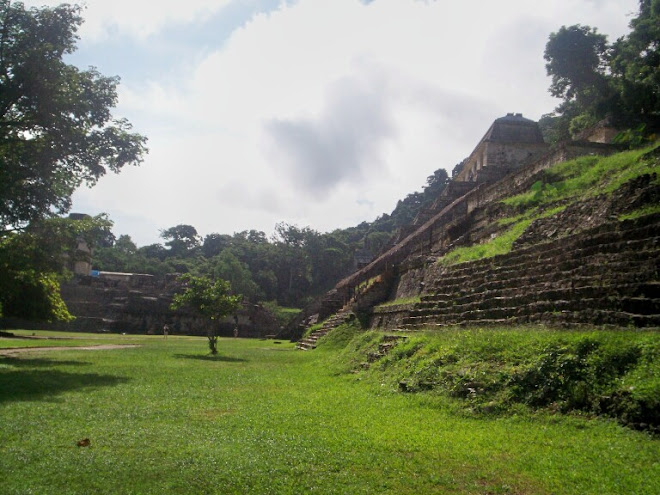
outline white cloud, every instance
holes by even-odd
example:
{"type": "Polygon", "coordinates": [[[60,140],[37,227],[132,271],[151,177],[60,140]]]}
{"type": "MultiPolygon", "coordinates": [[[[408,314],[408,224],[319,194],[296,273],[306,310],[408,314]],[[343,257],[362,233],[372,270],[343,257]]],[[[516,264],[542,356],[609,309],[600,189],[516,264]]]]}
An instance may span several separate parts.
{"type": "MultiPolygon", "coordinates": [[[[158,229],[181,223],[192,223],[201,233],[238,231],[253,228],[269,231],[281,220],[324,230],[353,225],[392,210],[398,199],[422,187],[427,176],[439,167],[450,169],[469,153],[495,117],[514,111],[536,119],[557,105],[548,93],[542,53],[549,33],[564,24],[589,23],[614,38],[626,32],[627,12],[636,10],[636,0],[560,0],[552,2],[517,0],[494,2],[425,2],[410,0],[377,0],[366,5],[356,0],[299,0],[238,26],[222,46],[204,54],[196,65],[184,67],[172,80],[148,80],[121,88],[119,115],[127,115],[138,130],[149,136],[151,152],[144,166],[103,180],[95,189],[78,192],[75,204],[92,205],[116,218],[138,215],[154,226],[153,232],[129,232],[138,243],[155,242],[158,229]]],[[[228,3],[197,0],[186,2],[184,12],[175,2],[122,2],[89,2],[93,25],[141,36],[190,21],[228,3]],[[116,13],[126,3],[126,13],[116,13]]]]}
{"type": "MultiPolygon", "coordinates": [[[[81,28],[80,35],[89,41],[104,41],[111,37],[125,35],[141,39],[146,38],[169,26],[186,24],[216,13],[231,2],[231,0],[187,0],[183,3],[179,0],[159,0],[155,2],[148,0],[86,0],[79,2],[75,2],[85,7],[83,15],[85,22],[81,28]]],[[[28,0],[23,2],[28,6],[53,6],[61,4],[62,0],[28,0]]]]}

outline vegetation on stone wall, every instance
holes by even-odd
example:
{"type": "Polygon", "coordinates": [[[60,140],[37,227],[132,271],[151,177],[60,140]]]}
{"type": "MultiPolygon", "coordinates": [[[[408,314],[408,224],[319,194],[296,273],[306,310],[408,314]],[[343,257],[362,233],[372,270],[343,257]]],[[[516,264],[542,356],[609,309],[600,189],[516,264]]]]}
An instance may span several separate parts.
{"type": "MultiPolygon", "coordinates": [[[[510,252],[515,242],[535,220],[551,217],[564,211],[569,205],[601,195],[608,195],[619,189],[627,182],[643,175],[656,173],[658,166],[658,152],[660,145],[656,144],[645,148],[619,153],[605,157],[586,156],[558,164],[543,172],[540,179],[530,186],[529,190],[503,200],[502,203],[511,209],[512,216],[499,219],[498,224],[503,228],[495,237],[485,242],[469,246],[456,247],[440,258],[437,262],[448,265],[492,257],[510,252]]],[[[657,211],[657,206],[651,205],[635,213],[639,216],[657,211]]],[[[657,174],[653,180],[658,183],[657,174]]],[[[621,219],[632,218],[624,215],[621,219]]]]}
{"type": "Polygon", "coordinates": [[[4,237],[0,236],[0,302],[3,307],[3,316],[48,321],[67,321],[72,319],[60,295],[59,282],[71,276],[69,266],[80,256],[88,256],[88,253],[82,253],[77,250],[78,240],[84,240],[88,246],[95,246],[104,236],[112,224],[103,214],[94,218],[90,217],[77,220],[66,218],[54,218],[32,223],[21,232],[7,233],[4,237]]]}

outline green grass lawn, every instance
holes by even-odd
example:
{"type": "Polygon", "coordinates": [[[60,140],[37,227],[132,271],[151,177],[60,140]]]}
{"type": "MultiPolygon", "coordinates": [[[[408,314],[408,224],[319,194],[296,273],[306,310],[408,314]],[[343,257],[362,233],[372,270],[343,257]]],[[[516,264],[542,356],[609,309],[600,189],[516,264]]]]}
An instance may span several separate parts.
{"type": "MultiPolygon", "coordinates": [[[[0,359],[0,494],[92,494],[365,493],[418,494],[435,493],[486,494],[660,494],[660,441],[648,434],[622,427],[614,421],[521,410],[517,414],[482,416],[465,413],[456,400],[432,393],[404,394],[377,378],[377,374],[345,373],[336,343],[310,352],[295,351],[291,343],[240,339],[220,339],[218,357],[207,356],[206,338],[89,335],[84,339],[98,343],[138,343],[143,347],[119,350],[31,352],[0,359]],[[75,446],[83,438],[90,438],[90,447],[75,446]]],[[[1,348],[12,341],[0,338],[1,348]]]]}

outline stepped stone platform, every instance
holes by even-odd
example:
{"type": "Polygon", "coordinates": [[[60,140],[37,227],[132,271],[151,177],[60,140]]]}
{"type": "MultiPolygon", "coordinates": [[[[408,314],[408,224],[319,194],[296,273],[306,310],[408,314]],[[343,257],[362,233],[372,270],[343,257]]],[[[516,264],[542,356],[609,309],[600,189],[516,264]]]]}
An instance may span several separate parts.
{"type": "Polygon", "coordinates": [[[433,272],[434,283],[423,292],[419,303],[402,307],[374,309],[371,326],[409,330],[425,327],[477,324],[514,324],[541,323],[554,325],[581,324],[646,327],[660,327],[660,213],[632,220],[608,222],[592,229],[547,242],[520,247],[505,255],[451,266],[435,265],[427,269],[433,272]]]}
{"type": "MultiPolygon", "coordinates": [[[[504,200],[518,194],[527,193],[534,184],[548,180],[547,170],[556,164],[585,155],[609,155],[623,150],[619,146],[584,141],[563,143],[551,148],[544,144],[534,123],[515,113],[495,122],[464,164],[463,168],[430,208],[419,213],[414,222],[399,234],[396,244],[384,251],[370,263],[339,282],[331,294],[352,306],[362,321],[367,318],[372,328],[409,331],[423,328],[468,325],[540,323],[555,326],[594,325],[660,328],[660,214],[654,213],[620,222],[621,215],[641,212],[646,207],[651,213],[660,202],[660,189],[655,172],[634,178],[613,192],[583,199],[566,197],[551,204],[542,203],[535,219],[525,229],[507,254],[448,266],[438,261],[457,248],[474,246],[488,242],[510,229],[508,220],[519,216],[521,207],[504,200]],[[360,287],[385,274],[377,296],[359,305],[360,287]],[[378,305],[383,303],[418,299],[417,303],[378,305]],[[517,135],[516,139],[503,139],[510,131],[517,135]]],[[[660,148],[655,148],[643,158],[657,161],[660,148]]]]}

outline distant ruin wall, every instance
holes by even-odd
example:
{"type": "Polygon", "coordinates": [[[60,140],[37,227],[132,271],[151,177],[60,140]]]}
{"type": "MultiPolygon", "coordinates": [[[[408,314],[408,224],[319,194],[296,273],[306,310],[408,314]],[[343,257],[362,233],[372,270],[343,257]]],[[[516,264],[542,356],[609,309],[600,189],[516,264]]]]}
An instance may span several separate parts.
{"type": "Polygon", "coordinates": [[[117,273],[104,277],[79,276],[61,285],[61,294],[69,310],[77,319],[69,323],[38,323],[8,319],[0,320],[0,328],[46,328],[67,331],[106,332],[144,334],[162,334],[164,324],[169,325],[171,334],[194,335],[206,335],[211,325],[215,325],[219,335],[232,337],[234,328],[238,327],[240,337],[259,337],[279,334],[281,330],[275,317],[260,305],[244,303],[237,313],[217,322],[212,322],[207,318],[201,318],[195,313],[184,309],[175,311],[169,310],[173,295],[181,287],[174,276],[158,279],[150,275],[117,273]]]}

